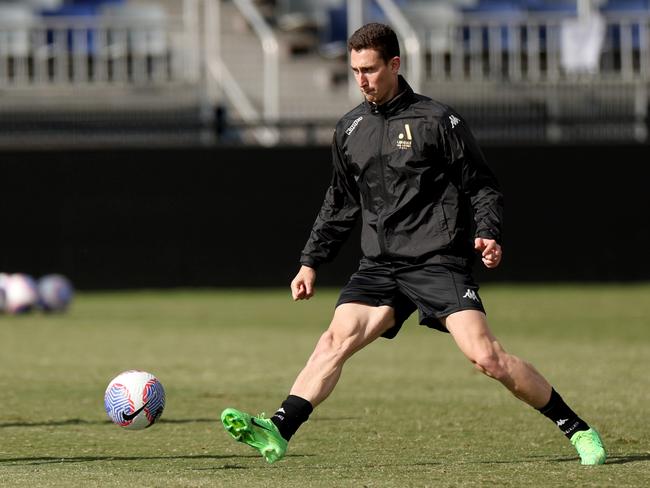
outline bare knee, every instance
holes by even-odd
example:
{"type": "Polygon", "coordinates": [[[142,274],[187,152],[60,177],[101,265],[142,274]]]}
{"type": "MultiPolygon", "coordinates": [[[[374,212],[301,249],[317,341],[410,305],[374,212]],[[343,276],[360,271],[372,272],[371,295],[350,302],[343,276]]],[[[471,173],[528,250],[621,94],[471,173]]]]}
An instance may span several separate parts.
{"type": "Polygon", "coordinates": [[[325,365],[340,365],[356,352],[377,338],[394,323],[394,313],[392,308],[387,306],[373,307],[361,304],[350,303],[341,305],[336,309],[334,317],[327,331],[322,334],[309,361],[325,365]]]}
{"type": "Polygon", "coordinates": [[[491,352],[480,354],[474,359],[470,358],[475,367],[484,374],[499,381],[504,382],[509,378],[509,370],[508,366],[509,360],[509,354],[495,351],[489,351],[491,352]]]}
{"type": "Polygon", "coordinates": [[[351,353],[351,342],[350,338],[343,338],[339,336],[330,329],[329,329],[322,334],[312,355],[309,361],[321,363],[342,363],[351,353]]]}

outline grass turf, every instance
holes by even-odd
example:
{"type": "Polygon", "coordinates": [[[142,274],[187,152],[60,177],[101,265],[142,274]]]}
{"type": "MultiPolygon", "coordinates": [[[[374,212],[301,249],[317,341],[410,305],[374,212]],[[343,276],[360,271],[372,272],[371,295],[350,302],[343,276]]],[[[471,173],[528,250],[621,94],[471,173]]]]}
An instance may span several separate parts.
{"type": "Polygon", "coordinates": [[[582,468],[571,445],[550,421],[510,396],[500,385],[475,372],[447,335],[418,326],[412,318],[394,341],[380,340],[352,357],[336,390],[292,440],[286,459],[269,467],[252,449],[231,440],[217,420],[226,406],[271,414],[283,399],[330,317],[337,292],[323,289],[309,302],[292,303],[286,290],[220,291],[183,291],[80,294],[69,314],[0,317],[0,486],[197,486],[373,487],[436,486],[650,486],[650,429],[648,425],[650,336],[650,284],[631,285],[518,286],[490,285],[482,290],[492,328],[506,349],[534,363],[579,414],[601,431],[610,456],[606,466],[582,468]],[[103,409],[103,391],[111,378],[125,369],[145,369],[157,375],[167,391],[167,406],[160,422],[147,431],[129,432],[109,423],[103,409]]]}

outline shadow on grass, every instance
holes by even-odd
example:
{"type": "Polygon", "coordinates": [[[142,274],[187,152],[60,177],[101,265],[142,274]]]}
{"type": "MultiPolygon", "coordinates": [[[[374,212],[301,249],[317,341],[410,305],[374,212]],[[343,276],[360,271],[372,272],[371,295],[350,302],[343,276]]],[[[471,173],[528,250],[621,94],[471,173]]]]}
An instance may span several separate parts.
{"type": "MultiPolygon", "coordinates": [[[[605,465],[606,464],[625,464],[633,462],[637,462],[650,461],[650,453],[630,453],[632,454],[608,455],[605,465]]],[[[572,456],[570,457],[566,457],[547,459],[545,460],[552,462],[579,462],[579,456],[572,456]]],[[[531,458],[537,458],[544,461],[544,456],[531,456],[531,458]]]]}
{"type": "Polygon", "coordinates": [[[30,457],[0,458],[0,464],[25,465],[36,465],[49,464],[72,463],[101,462],[143,461],[152,460],[158,461],[163,460],[199,460],[203,459],[210,460],[238,459],[245,458],[259,458],[259,455],[214,455],[203,454],[199,455],[156,456],[89,456],[67,457],[44,456],[38,457],[30,457]]]}
{"type": "MultiPolygon", "coordinates": [[[[192,471],[206,471],[229,470],[233,470],[250,469],[249,467],[236,464],[232,464],[226,463],[226,464],[219,466],[210,467],[192,468],[192,471]]],[[[229,456],[232,458],[241,457],[239,458],[253,457],[261,461],[259,465],[255,467],[257,468],[269,466],[258,455],[254,455],[252,456],[229,456]]],[[[283,459],[292,458],[305,458],[314,456],[314,454],[286,454],[283,459]]],[[[316,469],[323,469],[320,467],[316,469]]]]}
{"type": "Polygon", "coordinates": [[[611,456],[607,459],[606,464],[625,464],[633,462],[650,461],[650,453],[642,453],[634,454],[626,454],[615,456],[611,456]]]}
{"type": "Polygon", "coordinates": [[[336,421],[334,422],[349,420],[358,420],[362,418],[361,416],[350,416],[330,417],[326,417],[320,416],[318,417],[313,419],[313,422],[321,422],[336,421]]]}
{"type": "MultiPolygon", "coordinates": [[[[94,462],[113,462],[136,461],[203,460],[212,460],[217,461],[221,460],[256,459],[260,459],[260,456],[255,454],[241,455],[220,455],[200,454],[198,455],[151,456],[93,456],[59,457],[52,456],[30,457],[0,458],[0,465],[12,465],[16,466],[25,465],[37,465],[94,462]]],[[[247,467],[233,464],[226,464],[224,465],[205,469],[248,469],[247,467]]],[[[305,457],[311,455],[288,455],[285,457],[305,457]]]]}
{"type": "MultiPolygon", "coordinates": [[[[28,428],[37,427],[59,427],[75,425],[98,425],[111,424],[111,420],[87,420],[76,418],[71,419],[56,420],[42,421],[22,421],[0,422],[0,428],[19,427],[24,427],[28,428]]],[[[191,419],[166,419],[162,418],[155,423],[160,424],[179,424],[202,423],[213,423],[219,421],[216,419],[201,418],[191,419]]]]}

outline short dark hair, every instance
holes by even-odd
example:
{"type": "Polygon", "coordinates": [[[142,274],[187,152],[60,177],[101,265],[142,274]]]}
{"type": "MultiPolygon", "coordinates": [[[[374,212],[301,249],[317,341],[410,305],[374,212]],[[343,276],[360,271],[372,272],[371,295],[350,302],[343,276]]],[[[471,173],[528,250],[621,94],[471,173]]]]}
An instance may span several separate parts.
{"type": "Polygon", "coordinates": [[[387,25],[379,23],[369,23],[356,30],[350,37],[348,41],[348,51],[351,52],[352,50],[359,51],[363,49],[373,49],[378,51],[382,59],[386,62],[396,56],[400,56],[400,51],[399,42],[396,33],[387,25]]]}

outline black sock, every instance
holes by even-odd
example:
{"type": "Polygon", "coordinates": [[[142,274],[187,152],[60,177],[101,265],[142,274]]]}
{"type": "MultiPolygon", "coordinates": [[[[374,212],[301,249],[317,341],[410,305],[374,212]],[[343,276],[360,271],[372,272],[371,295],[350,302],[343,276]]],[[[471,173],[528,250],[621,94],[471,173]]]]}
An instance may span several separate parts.
{"type": "Polygon", "coordinates": [[[278,428],[283,438],[288,441],[295,433],[301,425],[306,421],[313,410],[311,403],[303,398],[290,394],[271,418],[271,419],[278,428]]]}
{"type": "Polygon", "coordinates": [[[546,405],[538,410],[556,424],[569,439],[577,431],[589,430],[588,424],[581,419],[563,400],[561,396],[552,388],[550,400],[546,405]]]}

